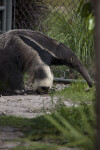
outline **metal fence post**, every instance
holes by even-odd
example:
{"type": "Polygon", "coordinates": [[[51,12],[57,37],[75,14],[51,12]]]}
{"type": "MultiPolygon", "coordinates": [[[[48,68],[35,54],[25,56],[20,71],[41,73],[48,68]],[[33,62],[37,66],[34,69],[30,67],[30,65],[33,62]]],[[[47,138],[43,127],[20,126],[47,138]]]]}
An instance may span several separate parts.
{"type": "Polygon", "coordinates": [[[2,12],[2,31],[5,32],[6,30],[6,0],[3,0],[3,6],[1,7],[2,9],[1,8],[2,12]]]}
{"type": "Polygon", "coordinates": [[[2,13],[2,19],[1,17],[2,25],[1,29],[2,31],[0,32],[7,32],[5,31],[11,30],[12,26],[12,0],[3,0],[2,2],[2,6],[0,6],[0,10],[2,13]]]}
{"type": "Polygon", "coordinates": [[[6,28],[7,32],[9,30],[11,30],[12,26],[12,0],[8,0],[6,4],[7,8],[6,6],[7,11],[6,18],[7,19],[6,28]]]}

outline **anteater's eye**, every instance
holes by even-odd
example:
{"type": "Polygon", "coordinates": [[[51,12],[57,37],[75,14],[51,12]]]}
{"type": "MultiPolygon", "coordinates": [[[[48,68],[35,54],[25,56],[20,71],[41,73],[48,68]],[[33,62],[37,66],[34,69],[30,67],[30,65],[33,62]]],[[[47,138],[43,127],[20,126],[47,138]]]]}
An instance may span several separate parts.
{"type": "Polygon", "coordinates": [[[71,63],[74,59],[72,56],[70,60],[71,60],[71,63]]]}

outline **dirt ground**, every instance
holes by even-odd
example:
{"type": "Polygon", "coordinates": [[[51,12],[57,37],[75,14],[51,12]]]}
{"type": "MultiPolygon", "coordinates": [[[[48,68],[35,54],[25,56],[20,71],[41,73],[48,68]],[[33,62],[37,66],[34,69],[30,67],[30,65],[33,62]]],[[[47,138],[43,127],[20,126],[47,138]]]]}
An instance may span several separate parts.
{"type": "MultiPolygon", "coordinates": [[[[20,96],[22,95],[18,95],[16,96],[4,96],[0,97],[0,115],[11,115],[24,117],[31,118],[38,116],[44,113],[45,112],[49,113],[51,110],[52,109],[53,109],[55,105],[58,101],[58,97],[54,97],[53,100],[52,100],[50,96],[44,95],[43,96],[37,95],[26,95],[20,96]]],[[[68,101],[63,102],[68,106],[72,105],[72,103],[68,101]]]]}
{"type": "MultiPolygon", "coordinates": [[[[31,118],[38,116],[44,113],[45,112],[50,113],[51,110],[54,109],[55,104],[58,102],[59,98],[56,96],[52,99],[50,96],[46,95],[24,95],[6,96],[2,96],[1,94],[0,101],[0,116],[7,115],[11,115],[24,117],[31,118]]],[[[24,136],[23,133],[22,133],[16,129],[9,127],[1,127],[0,130],[0,149],[5,150],[10,150],[10,148],[15,147],[21,143],[19,142],[12,142],[12,140],[19,138],[24,136]]],[[[56,85],[56,90],[60,90],[64,88],[66,86],[62,84],[58,85],[60,84],[56,85]]],[[[64,101],[64,103],[68,106],[74,105],[69,101],[64,101]]],[[[65,150],[64,149],[61,149],[61,150],[65,150]]],[[[66,150],[68,150],[69,149],[65,149],[66,150]]]]}
{"type": "MultiPolygon", "coordinates": [[[[34,95],[23,95],[7,96],[2,96],[1,94],[0,101],[0,116],[5,115],[11,115],[24,117],[31,118],[38,116],[44,113],[45,112],[49,113],[54,107],[57,102],[58,102],[59,98],[57,96],[53,97],[53,98],[52,100],[51,96],[45,95],[32,94],[34,95]]],[[[64,88],[67,85],[61,84],[57,84],[56,86],[56,90],[60,90],[64,88]]],[[[69,101],[64,101],[64,103],[68,106],[74,105],[69,101]]]]}

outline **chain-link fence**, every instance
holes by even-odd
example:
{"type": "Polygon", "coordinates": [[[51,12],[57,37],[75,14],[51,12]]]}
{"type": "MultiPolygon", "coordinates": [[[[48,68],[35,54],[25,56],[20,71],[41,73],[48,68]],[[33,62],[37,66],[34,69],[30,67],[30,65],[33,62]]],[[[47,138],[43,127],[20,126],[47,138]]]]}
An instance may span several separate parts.
{"type": "MultiPolygon", "coordinates": [[[[88,69],[91,75],[92,74],[93,74],[94,59],[94,55],[93,32],[92,28],[93,24],[94,23],[90,21],[93,21],[92,9],[92,5],[90,1],[88,0],[15,0],[17,1],[13,1],[13,28],[15,28],[30,29],[39,31],[57,40],[58,41],[62,42],[73,50],[76,54],[81,60],[88,69]]],[[[53,69],[55,76],[59,77],[70,78],[77,78],[77,73],[73,74],[73,72],[69,69],[65,67],[53,67],[53,69]]]]}

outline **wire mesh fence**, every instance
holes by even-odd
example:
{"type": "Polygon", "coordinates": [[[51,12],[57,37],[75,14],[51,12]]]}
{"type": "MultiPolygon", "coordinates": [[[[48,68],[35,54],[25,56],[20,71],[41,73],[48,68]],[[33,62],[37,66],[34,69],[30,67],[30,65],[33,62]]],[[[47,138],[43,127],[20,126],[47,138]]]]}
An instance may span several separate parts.
{"type": "MultiPolygon", "coordinates": [[[[38,0],[15,0],[17,1],[13,1],[13,29],[30,29],[39,31],[58,41],[63,43],[72,49],[81,60],[88,69],[91,75],[95,75],[93,74],[94,58],[94,50],[93,35],[92,31],[89,30],[88,22],[90,21],[91,23],[92,13],[92,5],[90,1],[88,0],[38,0]]],[[[65,78],[76,78],[78,77],[76,73],[73,74],[72,70],[68,68],[64,67],[53,67],[53,71],[56,77],[65,78]]]]}

